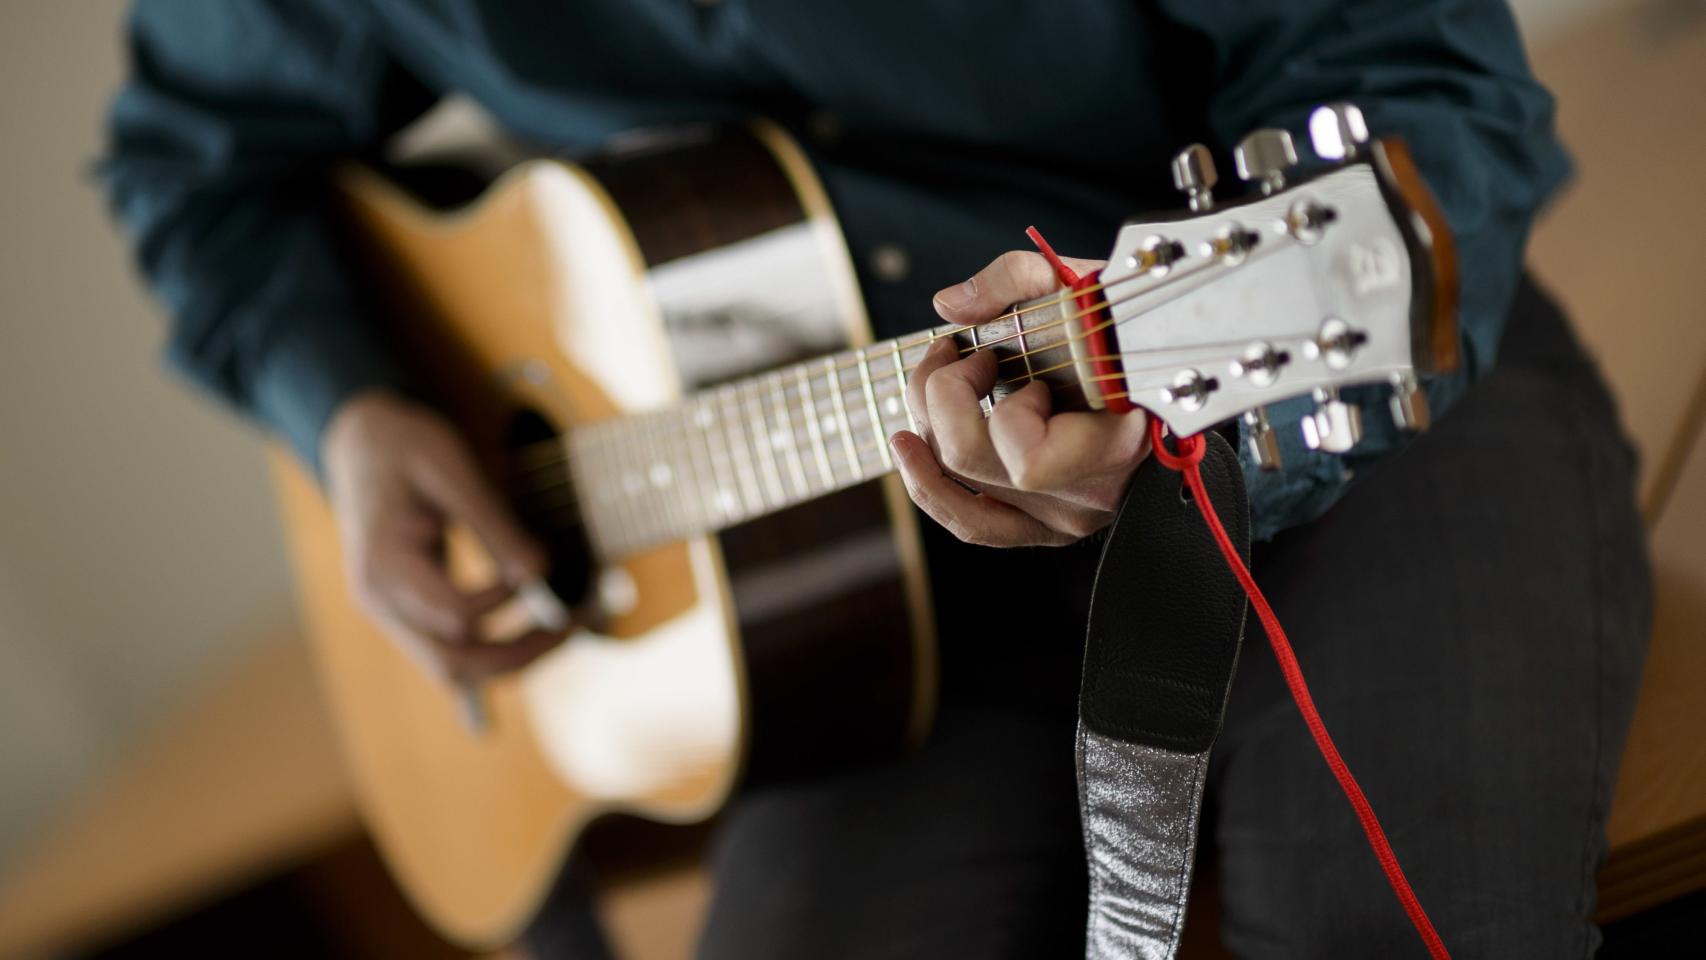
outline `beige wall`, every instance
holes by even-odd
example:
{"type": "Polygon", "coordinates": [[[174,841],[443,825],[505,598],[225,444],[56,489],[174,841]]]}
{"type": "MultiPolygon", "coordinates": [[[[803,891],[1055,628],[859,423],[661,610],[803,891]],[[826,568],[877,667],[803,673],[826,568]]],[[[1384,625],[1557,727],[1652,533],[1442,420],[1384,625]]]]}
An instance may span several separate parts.
{"type": "Polygon", "coordinates": [[[35,824],[201,671],[289,615],[289,590],[257,446],[244,430],[160,372],[160,316],[141,292],[88,173],[100,147],[100,115],[121,74],[119,0],[7,0],[0,4],[0,866],[35,824]]]}

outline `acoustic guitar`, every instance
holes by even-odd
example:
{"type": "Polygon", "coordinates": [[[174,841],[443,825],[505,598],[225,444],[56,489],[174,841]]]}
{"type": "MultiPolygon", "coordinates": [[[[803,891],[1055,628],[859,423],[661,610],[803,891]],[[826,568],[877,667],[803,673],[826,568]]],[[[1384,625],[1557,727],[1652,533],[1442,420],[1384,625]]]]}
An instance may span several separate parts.
{"type": "MultiPolygon", "coordinates": [[[[1455,277],[1449,232],[1401,143],[1368,140],[1354,107],[1317,112],[1315,151],[1336,161],[1288,183],[1295,151],[1282,131],[1252,133],[1236,153],[1249,196],[1217,207],[1212,159],[1196,146],[1174,164],[1192,209],[1124,226],[1100,275],[974,328],[943,327],[871,343],[855,275],[825,192],[798,147],[772,125],[694,130],[580,164],[535,159],[506,170],[471,200],[446,208],[367,170],[340,178],[352,234],[398,344],[552,555],[551,590],[576,612],[574,635],[531,668],[479,690],[481,724],[464,724],[455,693],[430,680],[360,615],[348,596],[333,519],[314,482],[280,454],[277,473],[307,627],[364,816],[397,879],[420,911],[451,938],[473,946],[509,942],[530,919],[583,828],[612,811],[673,823],[709,818],[742,783],[796,776],[906,749],[928,734],[934,703],[934,632],[915,514],[892,471],[886,436],[912,424],[903,397],[909,371],[936,338],[998,355],[1002,394],[1035,379],[1050,386],[1057,408],[1144,410],[1185,435],[1243,416],[1256,459],[1275,466],[1278,448],[1263,405],[1301,394],[1317,398],[1303,430],[1318,449],[1348,451],[1359,436],[1358,408],[1338,396],[1347,385],[1388,384],[1400,426],[1426,425],[1417,378],[1455,364],[1455,277]]],[[[479,583],[490,565],[469,538],[454,532],[445,546],[457,575],[479,583]]]]}

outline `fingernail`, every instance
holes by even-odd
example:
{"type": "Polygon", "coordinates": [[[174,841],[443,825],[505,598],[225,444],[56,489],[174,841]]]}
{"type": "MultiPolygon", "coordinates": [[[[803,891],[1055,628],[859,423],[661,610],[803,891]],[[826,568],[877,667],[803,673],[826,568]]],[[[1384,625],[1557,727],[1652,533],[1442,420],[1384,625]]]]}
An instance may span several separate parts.
{"type": "Polygon", "coordinates": [[[976,298],[975,282],[969,280],[942,290],[935,295],[934,304],[939,314],[948,319],[950,313],[957,313],[969,307],[976,298]]]}

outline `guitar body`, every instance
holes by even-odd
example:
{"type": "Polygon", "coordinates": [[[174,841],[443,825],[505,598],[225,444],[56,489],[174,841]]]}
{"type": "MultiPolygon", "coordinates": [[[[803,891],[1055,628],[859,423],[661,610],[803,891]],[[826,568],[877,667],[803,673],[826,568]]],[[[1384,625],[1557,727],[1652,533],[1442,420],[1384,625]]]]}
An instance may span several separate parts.
{"type": "MultiPolygon", "coordinates": [[[[540,475],[515,464],[517,453],[572,426],[668,406],[697,387],[868,341],[869,332],[846,248],[822,189],[798,148],[772,127],[706,131],[585,165],[533,160],[510,169],[467,207],[435,211],[373,173],[354,172],[343,183],[354,238],[396,341],[424,386],[467,434],[496,481],[517,489],[518,510],[571,572],[558,593],[581,596],[597,622],[520,674],[482,689],[489,722],[479,733],[464,724],[454,692],[429,678],[361,614],[350,599],[333,517],[314,482],[282,454],[276,470],[306,624],[364,815],[394,873],[419,910],[455,941],[490,946],[513,938],[533,915],[582,829],[606,813],[628,813],[663,822],[694,822],[714,814],[742,784],[799,776],[901,750],[926,734],[934,704],[933,628],[913,512],[894,476],[863,484],[706,536],[589,566],[564,501],[538,496],[540,475]]],[[[473,584],[491,575],[480,551],[458,532],[447,545],[454,569],[473,584]]]]}

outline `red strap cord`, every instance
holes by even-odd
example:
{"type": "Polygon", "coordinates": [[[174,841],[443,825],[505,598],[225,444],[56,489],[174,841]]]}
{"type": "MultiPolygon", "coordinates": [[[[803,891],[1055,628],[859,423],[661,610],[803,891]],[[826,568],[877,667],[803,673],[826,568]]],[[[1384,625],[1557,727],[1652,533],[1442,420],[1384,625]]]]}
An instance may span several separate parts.
{"type": "MultiPolygon", "coordinates": [[[[1258,615],[1292,697],[1318,749],[1350,803],[1387,880],[1433,960],[1449,960],[1449,954],[1408,881],[1367,798],[1338,751],[1313,702],[1299,664],[1279,622],[1222,525],[1205,490],[1199,467],[1207,445],[1200,435],[1178,438],[1176,452],[1166,448],[1163,423],[1152,417],[1148,423],[1153,453],[1164,466],[1182,474],[1223,556],[1258,615]]],[[[1077,290],[1095,278],[1082,278],[1065,264],[1034,226],[1025,231],[1054,270],[1063,285],[1077,290]]]]}
{"type": "MultiPolygon", "coordinates": [[[[1117,378],[1121,368],[1111,334],[1111,325],[1104,320],[1105,294],[1099,297],[1088,292],[1091,287],[1099,287],[1099,276],[1093,273],[1080,276],[1061,259],[1035,226],[1027,227],[1026,233],[1053,269],[1062,285],[1073,291],[1080,333],[1076,336],[1083,344],[1097,382],[1104,383],[1117,378]]],[[[1136,409],[1124,392],[1103,398],[1103,407],[1112,412],[1127,413],[1136,409]]]]}
{"type": "Polygon", "coordinates": [[[1339,753],[1314,704],[1299,665],[1283,629],[1218,518],[1204,486],[1199,467],[1207,444],[1201,435],[1177,438],[1177,451],[1169,451],[1164,441],[1164,426],[1153,416],[1148,423],[1154,456],[1166,467],[1181,473],[1226,562],[1241,585],[1262,624],[1291,695],[1317,747],[1349,801],[1388,882],[1434,960],[1449,960],[1449,953],[1411,887],[1366,796],[1339,753]]]}

